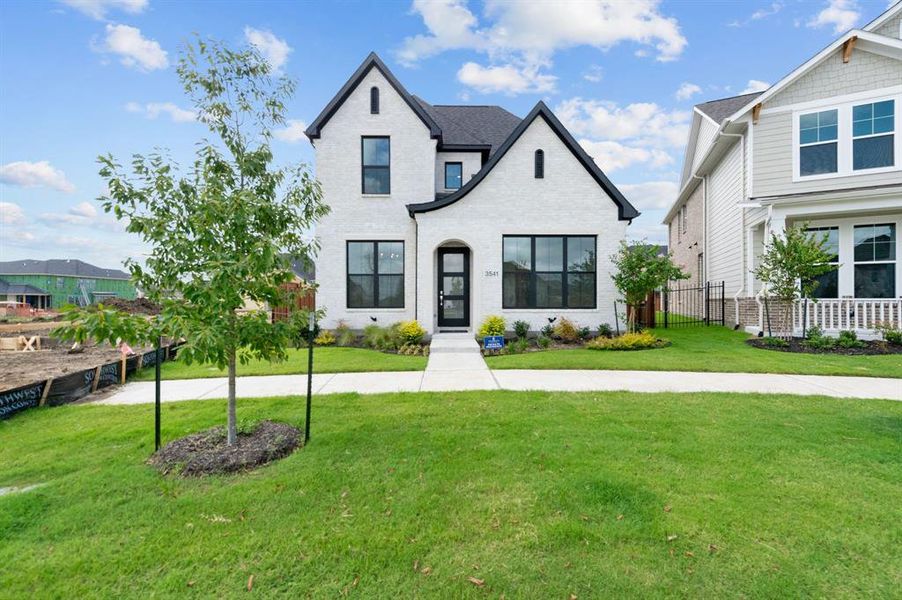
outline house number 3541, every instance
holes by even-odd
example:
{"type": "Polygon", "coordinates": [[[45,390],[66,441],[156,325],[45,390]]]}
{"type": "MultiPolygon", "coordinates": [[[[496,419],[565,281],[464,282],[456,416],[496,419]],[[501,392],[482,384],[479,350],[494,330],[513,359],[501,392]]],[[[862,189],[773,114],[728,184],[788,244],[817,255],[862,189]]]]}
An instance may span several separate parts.
{"type": "Polygon", "coordinates": [[[496,270],[485,270],[484,272],[484,276],[487,277],[498,277],[500,273],[496,270]]]}

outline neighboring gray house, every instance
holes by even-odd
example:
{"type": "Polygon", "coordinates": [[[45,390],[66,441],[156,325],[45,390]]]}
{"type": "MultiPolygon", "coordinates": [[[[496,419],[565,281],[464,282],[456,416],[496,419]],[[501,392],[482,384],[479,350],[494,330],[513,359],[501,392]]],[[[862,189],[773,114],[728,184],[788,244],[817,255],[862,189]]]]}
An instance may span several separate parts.
{"type": "Polygon", "coordinates": [[[590,328],[614,320],[615,291],[611,281],[609,256],[617,249],[629,222],[639,214],[577,143],[546,105],[539,102],[523,120],[497,106],[433,106],[409,93],[375,54],[369,55],[306,131],[316,150],[316,172],[331,212],[316,227],[321,248],[317,261],[317,306],[327,310],[326,327],[345,321],[353,328],[417,318],[430,333],[442,329],[473,329],[488,314],[502,314],[510,323],[522,318],[538,329],[560,314],[590,328]]]}
{"type": "MultiPolygon", "coordinates": [[[[664,221],[669,227],[669,245],[676,259],[700,281],[726,282],[728,321],[758,332],[763,328],[762,286],[751,274],[772,233],[780,235],[787,226],[807,223],[816,235],[826,237],[840,269],[821,278],[816,303],[808,303],[807,322],[829,330],[854,329],[869,333],[878,322],[900,323],[902,283],[902,129],[902,4],[897,4],[861,30],[849,31],[764,92],[703,103],[695,107],[681,178],[681,190],[664,221]]],[[[801,327],[803,302],[795,310],[796,327],[801,327]]]]}

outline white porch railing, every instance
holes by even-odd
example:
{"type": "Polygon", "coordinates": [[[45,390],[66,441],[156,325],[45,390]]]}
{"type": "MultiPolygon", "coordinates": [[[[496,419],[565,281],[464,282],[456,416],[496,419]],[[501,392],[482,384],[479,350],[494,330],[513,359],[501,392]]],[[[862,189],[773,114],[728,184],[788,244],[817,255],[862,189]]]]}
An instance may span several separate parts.
{"type": "Polygon", "coordinates": [[[854,330],[858,332],[871,332],[879,325],[884,324],[902,328],[902,299],[862,299],[845,298],[841,299],[809,299],[806,304],[804,299],[797,301],[793,311],[794,329],[801,332],[803,325],[807,328],[817,326],[826,331],[854,330]]]}

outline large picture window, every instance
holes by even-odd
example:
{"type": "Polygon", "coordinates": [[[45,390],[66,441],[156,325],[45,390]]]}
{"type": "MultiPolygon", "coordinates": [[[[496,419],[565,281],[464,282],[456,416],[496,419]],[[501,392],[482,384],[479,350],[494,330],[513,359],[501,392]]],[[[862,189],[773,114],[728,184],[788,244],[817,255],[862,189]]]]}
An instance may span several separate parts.
{"type": "Polygon", "coordinates": [[[404,308],[404,241],[348,241],[347,246],[347,308],[404,308]]]}
{"type": "Polygon", "coordinates": [[[799,122],[799,172],[801,176],[836,173],[838,165],[838,109],[829,110],[801,115],[799,122]]]}
{"type": "Polygon", "coordinates": [[[893,100],[854,106],[852,114],[853,152],[853,169],[857,170],[894,166],[894,120],[895,104],[893,100]]]}
{"type": "Polygon", "coordinates": [[[812,294],[813,298],[838,298],[839,236],[839,227],[813,227],[806,230],[811,236],[819,241],[824,240],[824,249],[830,256],[829,264],[837,266],[837,268],[816,278],[817,284],[812,294]]]}
{"type": "Polygon", "coordinates": [[[504,236],[503,241],[502,305],[505,309],[528,308],[596,308],[596,238],[592,236],[504,236]]]}
{"type": "Polygon", "coordinates": [[[362,193],[367,194],[390,194],[390,137],[363,136],[361,141],[362,151],[362,193]]]}
{"type": "Polygon", "coordinates": [[[896,229],[894,224],[854,226],[854,294],[856,298],[895,298],[895,279],[896,229]]]}

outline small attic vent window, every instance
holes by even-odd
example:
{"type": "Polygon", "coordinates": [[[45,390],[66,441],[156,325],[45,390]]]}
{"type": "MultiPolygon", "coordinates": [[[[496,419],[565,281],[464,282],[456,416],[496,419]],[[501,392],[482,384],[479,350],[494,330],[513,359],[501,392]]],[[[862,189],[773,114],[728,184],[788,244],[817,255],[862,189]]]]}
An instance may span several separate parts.
{"type": "Polygon", "coordinates": [[[534,160],[534,177],[538,179],[544,178],[544,151],[540,149],[535,151],[534,160]]]}
{"type": "Polygon", "coordinates": [[[371,114],[379,114],[379,91],[378,87],[372,87],[370,91],[370,110],[371,114]]]}

